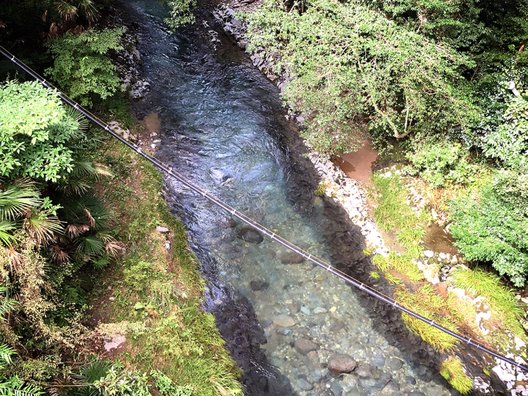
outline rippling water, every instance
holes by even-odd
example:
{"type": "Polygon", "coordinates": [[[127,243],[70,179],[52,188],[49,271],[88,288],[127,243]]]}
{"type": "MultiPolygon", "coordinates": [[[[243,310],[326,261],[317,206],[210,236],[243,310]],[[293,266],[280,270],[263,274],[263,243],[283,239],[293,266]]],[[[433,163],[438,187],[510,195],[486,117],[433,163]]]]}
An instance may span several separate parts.
{"type": "MultiPolygon", "coordinates": [[[[158,154],[161,159],[223,200],[250,215],[287,238],[337,265],[352,268],[355,273],[368,271],[368,263],[361,253],[363,241],[356,227],[339,218],[339,209],[312,194],[317,182],[299,151],[293,128],[286,120],[276,88],[257,71],[239,50],[203,22],[179,35],[172,35],[162,24],[163,10],[156,1],[132,0],[127,5],[140,35],[139,49],[143,59],[143,77],[151,83],[150,93],[134,106],[139,117],[158,112],[161,122],[161,148],[158,154]]],[[[244,337],[243,321],[256,319],[253,338],[261,338],[264,359],[245,358],[254,381],[248,381],[248,394],[293,394],[328,395],[413,394],[442,395],[450,393],[427,366],[428,353],[407,353],[401,343],[395,342],[390,328],[381,327],[381,306],[367,304],[351,288],[308,263],[289,263],[295,260],[273,242],[249,243],[238,237],[246,231],[219,209],[172,181],[167,180],[167,193],[189,230],[191,241],[209,278],[208,307],[214,311],[216,306],[233,313],[228,305],[243,300],[249,313],[242,319],[232,318],[224,337],[244,337]],[[353,374],[333,377],[325,367],[334,354],[351,355],[359,365],[353,374]]],[[[244,355],[244,348],[239,346],[239,354],[244,355]]]]}

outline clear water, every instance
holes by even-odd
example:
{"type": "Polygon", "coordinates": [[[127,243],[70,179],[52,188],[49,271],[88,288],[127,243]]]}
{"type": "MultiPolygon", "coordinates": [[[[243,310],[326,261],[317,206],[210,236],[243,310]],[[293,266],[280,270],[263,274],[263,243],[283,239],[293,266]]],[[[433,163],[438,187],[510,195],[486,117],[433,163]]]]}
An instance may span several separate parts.
{"type": "MultiPolygon", "coordinates": [[[[360,254],[362,244],[357,229],[348,229],[328,215],[328,205],[312,195],[314,182],[300,174],[302,160],[290,153],[292,130],[285,117],[276,88],[256,70],[237,48],[226,42],[211,44],[219,36],[203,24],[180,35],[170,34],[162,25],[163,10],[156,1],[129,0],[139,25],[140,40],[139,47],[143,60],[143,77],[151,83],[150,93],[135,105],[139,117],[152,112],[159,113],[162,128],[161,159],[223,200],[315,254],[328,260],[347,260],[338,251],[351,252],[349,265],[366,265],[360,254]]],[[[258,244],[246,242],[236,237],[241,225],[234,225],[225,213],[171,180],[167,180],[168,194],[179,202],[180,213],[187,225],[200,258],[207,256],[216,262],[216,284],[232,289],[249,300],[263,329],[267,341],[262,347],[269,362],[289,380],[294,393],[302,395],[372,395],[409,394],[450,395],[442,381],[419,360],[412,360],[404,350],[393,345],[386,337],[390,329],[379,330],[374,306],[366,306],[355,291],[335,278],[309,264],[283,264],[280,260],[285,251],[268,239],[258,244]],[[348,354],[362,366],[354,373],[334,378],[325,366],[333,354],[348,354]],[[317,345],[317,350],[304,354],[293,346],[301,339],[309,339],[317,345]]],[[[213,303],[222,304],[222,293],[213,303]]],[[[253,393],[267,393],[265,389],[253,393]]]]}

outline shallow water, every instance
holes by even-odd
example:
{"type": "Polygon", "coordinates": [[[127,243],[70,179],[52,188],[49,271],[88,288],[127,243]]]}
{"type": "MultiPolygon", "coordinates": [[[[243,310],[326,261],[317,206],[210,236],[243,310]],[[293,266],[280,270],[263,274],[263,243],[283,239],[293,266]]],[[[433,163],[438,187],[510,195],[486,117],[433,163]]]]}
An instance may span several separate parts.
{"type": "MultiPolygon", "coordinates": [[[[239,50],[207,25],[202,24],[179,35],[168,33],[161,21],[164,11],[157,2],[134,0],[127,3],[140,35],[139,49],[143,59],[143,77],[151,83],[151,91],[134,105],[139,119],[155,112],[159,120],[162,142],[158,156],[183,174],[225,201],[308,250],[342,267],[355,267],[355,272],[368,271],[368,261],[360,254],[364,243],[357,228],[335,215],[340,210],[312,195],[318,180],[298,153],[299,144],[281,106],[277,89],[256,70],[239,50]]],[[[253,338],[262,341],[263,359],[243,357],[244,347],[234,353],[237,360],[250,362],[243,368],[258,380],[246,382],[248,394],[352,395],[391,394],[450,395],[443,382],[426,366],[428,354],[410,354],[392,338],[390,328],[381,328],[377,315],[385,308],[375,305],[367,305],[357,292],[323,271],[307,263],[287,264],[286,252],[273,242],[249,243],[237,237],[244,229],[219,209],[174,181],[167,180],[167,195],[175,210],[183,219],[189,230],[191,241],[209,281],[206,306],[216,313],[237,308],[228,306],[242,300],[249,312],[243,319],[232,318],[227,331],[225,324],[220,323],[226,341],[253,338]],[[349,354],[361,365],[353,374],[334,378],[325,367],[333,354],[349,354]],[[307,351],[299,346],[299,339],[314,342],[313,351],[307,351]],[[252,318],[256,318],[255,330],[245,330],[252,318]]]]}

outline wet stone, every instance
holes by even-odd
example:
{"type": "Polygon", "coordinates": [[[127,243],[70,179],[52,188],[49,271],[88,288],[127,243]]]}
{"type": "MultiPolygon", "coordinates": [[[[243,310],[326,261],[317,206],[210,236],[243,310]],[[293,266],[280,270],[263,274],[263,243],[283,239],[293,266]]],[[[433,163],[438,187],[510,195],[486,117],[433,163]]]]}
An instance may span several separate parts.
{"type": "Polygon", "coordinates": [[[265,281],[261,280],[253,280],[250,282],[250,286],[253,291],[259,291],[267,289],[269,287],[269,283],[265,281]]]}
{"type": "Polygon", "coordinates": [[[300,353],[304,355],[306,355],[310,352],[317,350],[319,348],[318,344],[317,344],[310,340],[305,338],[301,338],[297,340],[296,340],[294,344],[294,348],[300,353]]]}
{"type": "Polygon", "coordinates": [[[269,327],[269,326],[274,322],[268,319],[265,319],[260,322],[260,323],[263,328],[269,327]]]}
{"type": "Polygon", "coordinates": [[[342,396],[343,394],[343,389],[340,384],[336,382],[332,382],[330,385],[330,389],[335,396],[342,396]]]}
{"type": "Polygon", "coordinates": [[[407,383],[413,385],[417,384],[416,383],[416,379],[415,378],[411,376],[407,376],[406,379],[407,383]]]}
{"type": "Polygon", "coordinates": [[[334,374],[349,373],[353,371],[357,367],[357,363],[351,356],[342,354],[337,354],[332,356],[328,362],[328,368],[330,372],[334,374]]]}
{"type": "Polygon", "coordinates": [[[423,392],[417,391],[412,391],[407,394],[407,396],[426,396],[423,392]]]}
{"type": "Polygon", "coordinates": [[[252,228],[248,227],[243,227],[238,231],[237,236],[238,238],[250,243],[260,244],[263,240],[263,237],[259,232],[252,228]]]}

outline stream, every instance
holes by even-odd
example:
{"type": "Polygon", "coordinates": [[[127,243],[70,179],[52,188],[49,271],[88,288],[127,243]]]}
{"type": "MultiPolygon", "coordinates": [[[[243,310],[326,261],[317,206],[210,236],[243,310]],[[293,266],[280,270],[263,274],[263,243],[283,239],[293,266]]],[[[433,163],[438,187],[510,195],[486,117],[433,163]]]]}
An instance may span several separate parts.
{"type": "MultiPolygon", "coordinates": [[[[398,313],[364,296],[329,274],[305,262],[231,218],[224,212],[172,180],[166,180],[166,195],[172,209],[187,225],[191,245],[197,256],[207,283],[205,308],[215,314],[219,328],[231,353],[244,372],[243,381],[248,395],[448,395],[453,393],[432,367],[436,358],[432,351],[403,329],[398,313]],[[332,375],[327,363],[351,364],[349,356],[358,363],[352,374],[332,375]]],[[[130,0],[121,4],[139,37],[138,48],[142,57],[141,77],[150,83],[150,91],[133,105],[138,118],[159,119],[161,140],[158,157],[198,185],[302,247],[371,284],[382,281],[368,280],[372,265],[363,255],[364,241],[358,229],[335,203],[314,195],[318,180],[314,170],[303,155],[305,149],[297,136],[296,127],[286,119],[277,88],[258,71],[240,49],[226,38],[212,20],[201,20],[193,27],[174,35],[162,24],[165,11],[158,1],[130,0]]]]}

